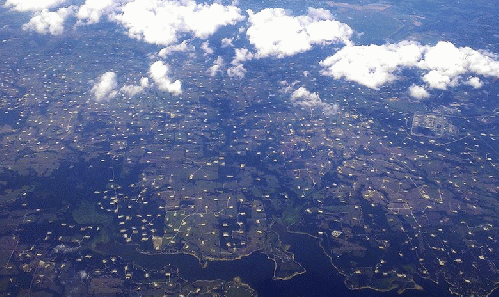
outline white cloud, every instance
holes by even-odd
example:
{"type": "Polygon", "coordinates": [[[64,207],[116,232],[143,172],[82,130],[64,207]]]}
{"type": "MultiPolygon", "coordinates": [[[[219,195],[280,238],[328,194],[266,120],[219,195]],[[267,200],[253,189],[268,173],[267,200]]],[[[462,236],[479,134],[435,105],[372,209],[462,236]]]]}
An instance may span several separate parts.
{"type": "Polygon", "coordinates": [[[448,85],[451,84],[451,77],[439,71],[435,70],[432,70],[423,76],[423,80],[432,88],[444,90],[446,90],[448,85]]]}
{"type": "Polygon", "coordinates": [[[481,88],[483,84],[481,81],[478,77],[472,77],[465,83],[469,85],[470,85],[476,89],[481,88]]]}
{"type": "Polygon", "coordinates": [[[321,74],[332,76],[337,79],[344,77],[348,80],[355,81],[368,87],[373,88],[377,88],[386,83],[397,79],[393,73],[399,66],[410,66],[414,65],[420,60],[424,47],[417,43],[405,41],[398,44],[359,46],[347,46],[338,51],[335,55],[331,56],[320,62],[324,68],[321,74]]]}
{"type": "Polygon", "coordinates": [[[233,46],[233,38],[223,38],[221,41],[221,46],[222,48],[230,46],[233,46]]]}
{"type": "Polygon", "coordinates": [[[66,8],[61,8],[56,11],[49,11],[45,9],[35,13],[35,14],[30,20],[30,21],[22,26],[23,30],[31,30],[43,34],[49,33],[53,35],[59,35],[63,33],[64,27],[64,22],[66,18],[74,13],[74,7],[64,7],[66,8]]]}
{"type": "Polygon", "coordinates": [[[232,67],[228,68],[227,72],[230,77],[237,77],[241,79],[244,78],[245,74],[246,74],[246,70],[244,67],[243,62],[250,60],[254,58],[254,54],[249,51],[248,49],[244,48],[236,48],[235,51],[235,55],[231,63],[232,67]]]}
{"type": "Polygon", "coordinates": [[[255,14],[250,10],[248,10],[250,26],[246,33],[251,44],[255,46],[258,57],[263,57],[272,56],[283,57],[292,55],[309,50],[315,44],[326,44],[334,42],[342,42],[350,45],[349,39],[353,32],[351,28],[347,25],[334,20],[328,10],[309,8],[308,15],[298,16],[292,16],[285,10],[281,8],[267,8],[255,14]]]}
{"type": "Polygon", "coordinates": [[[58,6],[58,5],[63,3],[67,0],[7,0],[4,5],[7,7],[11,7],[15,10],[20,11],[33,11],[46,9],[58,6]]]}
{"type": "Polygon", "coordinates": [[[236,77],[241,79],[245,77],[246,71],[246,70],[243,65],[244,64],[238,64],[234,66],[227,69],[227,74],[231,77],[236,77]]]}
{"type": "Polygon", "coordinates": [[[113,5],[113,0],[86,0],[84,4],[80,7],[78,11],[77,16],[79,20],[86,20],[88,24],[98,23],[102,15],[107,9],[113,5]]]}
{"type": "Polygon", "coordinates": [[[158,55],[162,57],[165,57],[170,54],[174,52],[181,52],[194,51],[195,49],[196,48],[192,45],[189,45],[185,39],[182,43],[174,45],[171,45],[164,48],[159,51],[158,55]]]}
{"type": "Polygon", "coordinates": [[[180,94],[182,92],[181,87],[181,83],[178,79],[173,83],[168,76],[169,66],[161,61],[155,61],[150,67],[149,72],[150,76],[156,84],[160,90],[167,91],[176,95],[180,94]]]}
{"type": "MultiPolygon", "coordinates": [[[[483,51],[477,51],[467,47],[458,48],[449,42],[442,41],[433,46],[424,46],[416,42],[403,41],[395,44],[360,46],[346,46],[333,55],[320,62],[324,68],[321,73],[338,79],[342,78],[362,84],[370,88],[375,88],[398,79],[393,72],[403,68],[418,68],[424,71],[422,79],[431,88],[444,90],[459,84],[462,75],[466,73],[499,77],[499,62],[494,54],[483,51]]],[[[467,83],[477,87],[481,86],[480,81],[475,79],[467,83]]]]}
{"type": "Polygon", "coordinates": [[[219,72],[221,67],[223,67],[224,62],[222,57],[220,56],[218,56],[216,60],[215,60],[213,64],[209,69],[210,76],[214,76],[219,72]]]}
{"type": "Polygon", "coordinates": [[[242,63],[243,62],[253,59],[254,55],[248,49],[244,48],[236,48],[235,51],[235,55],[232,61],[231,60],[231,64],[237,66],[237,65],[242,63]]]}
{"type": "Polygon", "coordinates": [[[206,41],[201,44],[202,51],[203,50],[207,56],[207,54],[213,54],[214,52],[214,51],[210,46],[208,41],[206,41]]]}
{"type": "Polygon", "coordinates": [[[311,107],[316,106],[322,104],[322,102],[318,94],[316,93],[312,93],[305,88],[304,87],[300,87],[292,93],[291,97],[292,101],[293,104],[302,106],[311,107]]]}
{"type": "Polygon", "coordinates": [[[312,18],[314,20],[319,20],[323,19],[325,20],[329,20],[333,18],[330,11],[321,8],[317,8],[309,7],[308,10],[308,16],[312,18]]]}
{"type": "Polygon", "coordinates": [[[429,97],[429,93],[427,92],[426,88],[422,86],[412,85],[409,89],[410,95],[415,98],[420,99],[427,98],[429,97]]]}
{"type": "Polygon", "coordinates": [[[236,23],[244,18],[240,13],[240,9],[234,6],[226,6],[216,3],[210,5],[206,4],[196,4],[196,2],[191,0],[173,1],[149,0],[133,0],[124,5],[121,9],[121,13],[115,16],[116,21],[124,25],[128,30],[129,36],[139,39],[152,44],[169,45],[177,41],[179,34],[184,33],[191,33],[196,37],[206,39],[222,26],[236,23]]]}
{"type": "Polygon", "coordinates": [[[117,86],[116,75],[114,72],[107,72],[99,77],[99,81],[94,85],[91,91],[94,95],[97,102],[108,101],[113,98],[117,95],[117,89],[116,91],[117,86]]]}
{"type": "Polygon", "coordinates": [[[431,47],[429,47],[423,60],[419,63],[418,67],[425,69],[435,70],[449,77],[454,77],[469,72],[487,76],[494,76],[499,77],[499,61],[497,61],[497,56],[494,55],[485,51],[478,51],[468,47],[463,47],[459,48],[450,42],[442,41],[431,47]]]}
{"type": "Polygon", "coordinates": [[[466,62],[465,52],[460,49],[455,47],[452,43],[448,42],[439,42],[434,46],[428,48],[425,54],[424,59],[419,62],[418,66],[423,69],[428,69],[438,71],[442,76],[446,76],[450,77],[458,75],[466,72],[467,68],[467,60],[466,62]]]}
{"type": "Polygon", "coordinates": [[[290,85],[286,80],[279,81],[279,83],[282,86],[284,86],[282,90],[281,91],[285,93],[289,93],[294,90],[295,85],[296,85],[300,83],[301,82],[297,80],[293,81],[290,85]]]}
{"type": "MultiPolygon", "coordinates": [[[[304,87],[301,87],[293,91],[291,95],[291,103],[295,106],[310,108],[321,108],[324,113],[330,115],[336,114],[339,108],[337,104],[333,104],[332,106],[328,104],[323,102],[317,93],[312,93],[304,87]]],[[[287,87],[284,91],[286,92],[290,90],[287,87]]]]}
{"type": "Polygon", "coordinates": [[[149,80],[147,77],[143,77],[142,79],[141,77],[140,84],[138,85],[126,85],[121,88],[120,91],[132,97],[140,93],[146,88],[149,86],[149,80]]]}

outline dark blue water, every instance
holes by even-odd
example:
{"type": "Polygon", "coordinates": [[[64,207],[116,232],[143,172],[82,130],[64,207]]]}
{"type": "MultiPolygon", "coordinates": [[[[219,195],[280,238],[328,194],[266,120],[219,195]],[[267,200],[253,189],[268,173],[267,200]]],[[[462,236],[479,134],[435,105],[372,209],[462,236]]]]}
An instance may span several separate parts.
{"type": "MultiPolygon", "coordinates": [[[[370,289],[356,290],[349,290],[344,283],[344,277],[339,274],[331,264],[329,259],[323,252],[316,240],[306,235],[286,233],[282,238],[285,243],[293,245],[290,251],[295,254],[295,259],[308,271],[304,274],[299,275],[289,280],[273,280],[274,263],[261,253],[255,253],[239,260],[229,261],[217,261],[209,262],[207,266],[203,269],[195,257],[183,254],[169,255],[147,255],[139,253],[132,246],[108,246],[103,249],[111,249],[126,261],[131,261],[147,269],[160,269],[168,264],[178,267],[182,278],[192,281],[202,279],[208,280],[213,279],[231,280],[237,276],[256,290],[261,297],[295,296],[306,297],[329,296],[354,296],[377,297],[399,296],[406,297],[418,296],[441,297],[452,296],[445,285],[439,285],[423,279],[417,279],[416,282],[424,287],[424,291],[410,290],[398,295],[397,291],[385,292],[378,292],[370,289]]],[[[499,296],[497,292],[490,296],[499,296]]]]}
{"type": "Polygon", "coordinates": [[[383,293],[367,289],[361,290],[351,290],[346,287],[344,283],[344,277],[339,274],[334,268],[330,262],[329,258],[325,255],[317,242],[313,239],[306,235],[288,233],[283,239],[293,246],[290,251],[295,254],[295,258],[308,272],[286,281],[277,281],[269,278],[263,282],[255,284],[251,284],[258,292],[260,296],[362,296],[451,296],[445,288],[437,286],[430,282],[426,282],[422,285],[428,290],[424,292],[411,290],[399,295],[396,291],[383,293]]]}

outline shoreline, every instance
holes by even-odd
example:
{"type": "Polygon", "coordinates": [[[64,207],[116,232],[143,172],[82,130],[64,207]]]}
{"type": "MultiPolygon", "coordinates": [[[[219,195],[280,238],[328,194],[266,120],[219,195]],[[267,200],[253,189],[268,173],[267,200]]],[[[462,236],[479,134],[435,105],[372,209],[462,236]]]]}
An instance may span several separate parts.
{"type": "Polygon", "coordinates": [[[414,283],[416,287],[414,288],[400,288],[397,286],[387,289],[376,288],[371,286],[354,287],[348,286],[346,282],[347,280],[348,274],[338,268],[333,262],[332,256],[327,253],[324,247],[320,238],[307,233],[306,232],[294,231],[289,230],[289,225],[286,229],[286,233],[287,232],[291,234],[295,234],[307,236],[314,239],[321,249],[324,255],[328,258],[331,265],[334,270],[340,274],[343,278],[343,283],[345,287],[352,291],[369,289],[378,292],[384,293],[394,291],[398,289],[397,294],[403,294],[407,290],[415,290],[420,291],[425,289],[420,285],[415,282],[414,283]]]}
{"type": "MultiPolygon", "coordinates": [[[[346,284],[346,279],[348,275],[338,268],[333,262],[332,256],[326,252],[324,247],[320,238],[312,235],[305,232],[297,231],[291,231],[288,226],[285,231],[292,234],[303,235],[309,237],[316,240],[321,249],[324,254],[330,261],[331,266],[344,278],[343,283],[349,290],[353,291],[369,289],[378,292],[385,293],[393,291],[397,291],[399,295],[411,290],[416,291],[425,291],[425,287],[414,280],[415,288],[402,288],[396,287],[389,289],[382,289],[369,286],[355,287],[351,287],[346,284]]],[[[416,277],[423,279],[432,283],[438,286],[440,283],[438,279],[437,280],[417,274],[416,277]]],[[[486,293],[485,297],[491,297],[494,293],[499,292],[499,282],[494,285],[496,286],[486,293]]],[[[453,296],[463,297],[466,295],[459,294],[453,291],[450,286],[446,291],[453,296]]],[[[444,279],[443,279],[446,284],[451,285],[444,279]]]]}
{"type": "MultiPolygon", "coordinates": [[[[202,259],[198,256],[196,254],[182,251],[176,252],[146,251],[142,250],[137,244],[124,244],[116,242],[112,243],[108,243],[105,245],[112,245],[116,247],[122,246],[131,248],[135,252],[147,256],[157,256],[180,255],[191,256],[196,259],[201,269],[206,269],[210,262],[228,262],[240,260],[244,260],[243,258],[251,256],[260,253],[266,257],[266,259],[271,261],[274,263],[273,274],[272,280],[289,280],[299,275],[303,274],[307,272],[300,263],[296,263],[303,268],[303,271],[298,271],[288,276],[282,277],[276,277],[277,265],[278,267],[277,261],[264,252],[264,249],[259,249],[247,254],[240,255],[236,257],[232,258],[221,258],[207,257],[204,259],[202,259]]],[[[108,253],[107,251],[100,249],[97,246],[92,248],[93,251],[99,253],[108,253]]],[[[145,269],[143,265],[135,263],[139,268],[145,269]]],[[[182,277],[182,272],[179,272],[180,276],[182,277]]],[[[123,257],[121,255],[117,257],[123,257]]],[[[294,260],[294,253],[293,258],[294,260]]]]}
{"type": "MultiPolygon", "coordinates": [[[[273,262],[273,270],[272,281],[288,281],[298,276],[305,274],[309,272],[303,265],[295,259],[296,252],[288,252],[292,254],[292,258],[304,271],[297,271],[287,276],[281,277],[276,276],[278,266],[277,261],[267,254],[264,249],[260,249],[231,258],[223,258],[209,257],[202,259],[193,253],[183,251],[175,252],[147,251],[141,250],[137,244],[130,244],[126,245],[120,243],[114,242],[109,245],[126,247],[133,252],[147,256],[160,256],[179,255],[192,256],[201,269],[206,269],[210,263],[236,261],[248,257],[258,254],[265,255],[265,258],[273,262]]],[[[289,230],[289,226],[281,226],[282,230],[276,230],[274,225],[272,229],[277,234],[282,244],[281,232],[285,232],[292,236],[298,235],[305,236],[314,241],[323,254],[329,259],[328,265],[342,278],[341,282],[348,291],[370,290],[382,293],[393,292],[399,294],[403,294],[407,291],[425,291],[429,287],[419,284],[413,279],[414,283],[414,287],[403,287],[396,285],[389,288],[378,288],[371,286],[354,287],[347,285],[346,281],[349,275],[337,267],[333,262],[332,256],[326,252],[321,239],[316,236],[300,231],[293,231],[289,230]]],[[[437,286],[440,285],[440,281],[418,275],[413,275],[437,286]]],[[[483,296],[489,297],[494,295],[499,290],[499,282],[483,296]]],[[[455,293],[451,288],[443,289],[450,295],[463,297],[463,295],[455,293]]],[[[101,249],[95,246],[95,252],[108,253],[105,249],[101,249]]],[[[185,275],[179,268],[179,276],[185,280],[185,275]]],[[[148,266],[135,262],[134,263],[143,269],[148,266]]],[[[221,276],[218,280],[225,280],[221,276]]]]}

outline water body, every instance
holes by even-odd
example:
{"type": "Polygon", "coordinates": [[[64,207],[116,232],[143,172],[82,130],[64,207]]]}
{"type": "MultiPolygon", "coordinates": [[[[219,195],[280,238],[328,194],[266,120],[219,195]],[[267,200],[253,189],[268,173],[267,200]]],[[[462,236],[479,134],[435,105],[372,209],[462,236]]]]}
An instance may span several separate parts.
{"type": "Polygon", "coordinates": [[[260,296],[352,296],[370,296],[368,297],[381,296],[451,296],[445,288],[439,287],[430,282],[426,282],[422,285],[427,288],[428,292],[415,291],[414,290],[408,291],[403,294],[398,294],[396,291],[384,293],[368,289],[360,290],[350,290],[344,284],[344,277],[339,274],[331,264],[329,259],[324,253],[316,240],[306,235],[300,234],[292,234],[288,233],[281,238],[287,243],[291,244],[292,248],[289,250],[295,254],[295,258],[307,271],[307,273],[297,276],[290,280],[284,281],[277,281],[270,278],[264,282],[259,284],[252,284],[258,292],[260,296]]]}
{"type": "MultiPolygon", "coordinates": [[[[168,264],[178,267],[183,278],[192,281],[201,279],[210,280],[216,279],[231,280],[237,276],[256,290],[261,297],[298,296],[304,297],[331,296],[347,296],[386,297],[398,296],[405,297],[420,296],[440,297],[451,296],[446,285],[437,285],[430,281],[422,279],[415,280],[424,287],[424,291],[409,290],[400,295],[396,291],[386,292],[378,292],[370,289],[358,290],[350,290],[343,284],[344,278],[332,266],[329,259],[323,252],[316,240],[306,235],[286,233],[282,238],[285,243],[293,245],[290,251],[295,254],[295,258],[308,272],[297,276],[289,280],[272,280],[273,275],[274,263],[263,254],[258,252],[238,260],[230,261],[213,261],[208,263],[207,267],[202,268],[197,259],[190,255],[182,254],[168,255],[162,254],[150,255],[138,253],[133,246],[112,247],[112,246],[103,247],[104,251],[110,248],[113,254],[117,253],[126,261],[131,261],[145,268],[154,269],[159,269],[168,264]]],[[[499,296],[497,292],[490,296],[499,296]]]]}

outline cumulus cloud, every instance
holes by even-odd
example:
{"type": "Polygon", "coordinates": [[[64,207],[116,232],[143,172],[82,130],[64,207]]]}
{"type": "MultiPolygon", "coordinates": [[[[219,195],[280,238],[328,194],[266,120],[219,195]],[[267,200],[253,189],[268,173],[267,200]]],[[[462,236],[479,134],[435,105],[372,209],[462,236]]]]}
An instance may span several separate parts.
{"type": "Polygon", "coordinates": [[[7,0],[4,5],[7,7],[11,7],[15,10],[20,11],[33,11],[46,9],[58,6],[58,5],[63,3],[67,0],[7,0]]]}
{"type": "Polygon", "coordinates": [[[465,83],[469,85],[470,85],[476,89],[481,88],[483,84],[481,81],[478,77],[472,77],[465,83]]]}
{"type": "Polygon", "coordinates": [[[317,93],[313,93],[303,87],[301,87],[293,91],[291,95],[291,103],[295,106],[310,108],[321,108],[325,114],[332,115],[337,113],[340,107],[336,104],[330,105],[322,101],[317,93]]]}
{"type": "Polygon", "coordinates": [[[116,91],[117,85],[116,74],[113,72],[107,72],[99,77],[99,81],[94,85],[91,91],[94,95],[97,102],[108,101],[116,96],[118,92],[116,91]]]}
{"type": "Polygon", "coordinates": [[[227,71],[228,75],[231,77],[236,77],[241,79],[245,77],[246,70],[244,67],[243,62],[250,60],[254,58],[254,54],[247,49],[245,48],[236,48],[234,57],[230,64],[232,65],[227,71]]]}
{"type": "Polygon", "coordinates": [[[254,14],[251,10],[248,11],[250,26],[246,33],[251,44],[255,46],[258,57],[265,57],[270,56],[283,57],[292,55],[309,50],[315,44],[326,44],[334,42],[342,42],[348,44],[353,31],[349,26],[333,19],[329,11],[322,9],[317,9],[309,8],[307,15],[297,16],[292,16],[285,10],[281,8],[268,8],[254,14]]]}
{"type": "Polygon", "coordinates": [[[467,47],[463,47],[459,48],[450,42],[441,41],[434,46],[427,49],[424,59],[420,61],[418,66],[423,69],[427,69],[436,70],[447,76],[452,77],[462,74],[469,71],[485,75],[490,74],[495,76],[499,76],[499,62],[493,60],[493,56],[483,51],[477,51],[467,47]]]}
{"type": "Polygon", "coordinates": [[[232,5],[226,6],[216,3],[210,5],[206,4],[197,4],[193,0],[173,1],[149,0],[133,0],[123,6],[120,13],[115,16],[115,20],[127,28],[129,36],[139,39],[152,44],[165,45],[169,45],[176,42],[180,33],[192,33],[195,37],[205,39],[212,35],[220,27],[235,23],[245,18],[240,14],[240,9],[232,5]]]}
{"type": "MultiPolygon", "coordinates": [[[[397,79],[395,71],[405,68],[415,68],[423,71],[422,79],[431,88],[444,90],[459,84],[462,75],[469,73],[478,75],[499,77],[499,63],[495,55],[487,52],[474,50],[468,47],[459,48],[449,42],[442,41],[433,46],[424,46],[416,42],[403,41],[395,44],[360,46],[346,46],[333,55],[320,62],[323,67],[321,74],[331,76],[337,79],[342,78],[362,84],[370,88],[376,88],[397,79]]],[[[479,80],[473,79],[469,84],[480,86],[479,80]]]]}
{"type": "Polygon", "coordinates": [[[170,54],[174,52],[181,52],[194,51],[195,49],[196,48],[192,45],[189,45],[185,39],[182,43],[168,46],[164,48],[159,51],[158,55],[162,57],[165,57],[170,54]]]}
{"type": "MultiPolygon", "coordinates": [[[[419,62],[418,67],[424,69],[431,70],[423,78],[432,88],[445,89],[449,86],[455,86],[460,76],[466,73],[472,73],[487,76],[492,76],[499,77],[499,63],[496,56],[484,51],[477,51],[467,47],[458,48],[453,44],[449,42],[440,42],[434,46],[427,49],[424,59],[419,62]]],[[[481,84],[474,84],[477,86],[481,84]]]]}
{"type": "Polygon", "coordinates": [[[444,90],[446,90],[449,85],[456,85],[457,81],[453,79],[451,82],[451,77],[442,72],[436,70],[432,70],[423,76],[423,80],[432,88],[444,90]]]}
{"type": "Polygon", "coordinates": [[[213,64],[209,69],[210,76],[214,76],[219,72],[221,67],[223,67],[224,62],[222,57],[220,56],[218,56],[216,60],[215,60],[213,64]]]}
{"type": "Polygon", "coordinates": [[[248,49],[244,48],[236,48],[235,51],[235,55],[232,61],[231,60],[231,64],[236,66],[237,65],[242,63],[243,62],[253,59],[254,55],[248,49]]]}
{"type": "Polygon", "coordinates": [[[346,46],[333,55],[320,62],[324,68],[321,74],[332,76],[337,79],[344,77],[348,80],[355,81],[368,87],[373,88],[377,88],[386,83],[397,79],[393,73],[398,67],[405,66],[409,67],[415,65],[421,58],[424,48],[418,43],[405,41],[398,44],[359,46],[346,46]]]}
{"type": "Polygon", "coordinates": [[[312,93],[305,88],[304,87],[300,87],[292,93],[291,97],[292,101],[293,104],[302,106],[311,107],[319,105],[323,104],[318,94],[316,93],[312,93]]]}
{"type": "Polygon", "coordinates": [[[415,98],[420,99],[428,98],[429,97],[429,93],[427,92],[426,88],[422,86],[412,85],[409,89],[410,95],[415,98]]]}
{"type": "Polygon", "coordinates": [[[182,92],[181,87],[181,83],[178,79],[174,82],[170,81],[172,80],[168,77],[169,70],[169,66],[161,61],[155,61],[150,67],[149,72],[150,76],[156,84],[160,90],[167,91],[176,95],[180,94],[182,92]]]}
{"type": "Polygon", "coordinates": [[[74,13],[74,7],[64,7],[66,8],[61,8],[56,11],[48,11],[48,9],[44,9],[36,13],[30,20],[30,21],[22,26],[23,30],[31,30],[43,34],[49,33],[53,35],[59,35],[63,33],[64,27],[64,22],[66,18],[74,13]]]}
{"type": "Polygon", "coordinates": [[[214,53],[214,51],[210,46],[208,41],[206,41],[201,44],[201,48],[205,53],[205,55],[212,54],[214,53]]]}
{"type": "Polygon", "coordinates": [[[140,84],[138,85],[127,85],[123,86],[120,90],[121,92],[126,94],[132,97],[140,93],[146,88],[149,86],[149,80],[147,77],[143,77],[142,79],[141,77],[140,84]]]}
{"type": "Polygon", "coordinates": [[[113,0],[86,0],[84,4],[80,7],[78,11],[77,16],[79,20],[85,21],[89,24],[98,23],[102,15],[107,9],[113,5],[113,0]]]}
{"type": "Polygon", "coordinates": [[[243,64],[238,64],[236,65],[231,67],[227,69],[227,74],[231,77],[236,77],[241,79],[245,77],[246,71],[243,64]]]}
{"type": "Polygon", "coordinates": [[[221,41],[221,46],[222,48],[230,46],[233,46],[233,38],[223,38],[221,41]]]}

